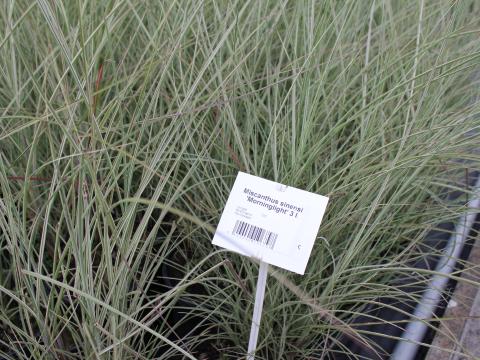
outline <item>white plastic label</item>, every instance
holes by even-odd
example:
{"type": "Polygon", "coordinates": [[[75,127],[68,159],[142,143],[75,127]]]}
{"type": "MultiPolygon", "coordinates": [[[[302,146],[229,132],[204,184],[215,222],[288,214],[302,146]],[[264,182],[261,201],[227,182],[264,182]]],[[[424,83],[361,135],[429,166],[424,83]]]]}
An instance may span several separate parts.
{"type": "Polygon", "coordinates": [[[284,185],[265,179],[244,173],[239,172],[228,199],[213,239],[213,244],[265,262],[303,275],[323,216],[328,202],[327,197],[284,185]]]}

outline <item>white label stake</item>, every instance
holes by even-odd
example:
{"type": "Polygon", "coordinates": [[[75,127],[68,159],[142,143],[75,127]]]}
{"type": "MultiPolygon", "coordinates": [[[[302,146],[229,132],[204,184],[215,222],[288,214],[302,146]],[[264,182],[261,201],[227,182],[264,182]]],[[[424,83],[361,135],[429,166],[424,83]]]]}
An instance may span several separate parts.
{"type": "Polygon", "coordinates": [[[254,360],[255,356],[255,351],[257,346],[257,342],[263,306],[266,283],[268,272],[268,264],[262,261],[260,263],[257,283],[253,315],[250,335],[248,347],[248,351],[247,360],[254,360]]]}
{"type": "Polygon", "coordinates": [[[317,194],[312,193],[248,174],[239,171],[213,238],[213,244],[236,252],[246,256],[261,259],[260,263],[250,338],[249,343],[247,360],[254,360],[254,354],[257,344],[258,334],[262,311],[268,268],[269,263],[297,273],[303,275],[323,216],[328,202],[328,198],[317,194]]]}

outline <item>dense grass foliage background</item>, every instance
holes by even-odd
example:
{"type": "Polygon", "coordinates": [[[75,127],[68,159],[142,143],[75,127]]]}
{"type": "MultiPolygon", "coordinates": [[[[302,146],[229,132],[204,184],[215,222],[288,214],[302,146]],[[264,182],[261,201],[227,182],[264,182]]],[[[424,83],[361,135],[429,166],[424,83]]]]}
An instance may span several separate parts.
{"type": "Polygon", "coordinates": [[[258,359],[282,359],[331,358],[336,350],[347,353],[350,349],[335,345],[342,334],[361,339],[366,335],[349,324],[366,305],[387,294],[406,301],[407,295],[389,284],[391,277],[412,272],[409,263],[422,255],[417,248],[425,234],[442,220],[455,219],[465,211],[465,203],[447,204],[439,194],[447,187],[470,193],[460,182],[465,172],[478,167],[478,158],[471,150],[478,146],[478,81],[480,4],[474,0],[446,1],[307,1],[198,1],[90,0],[86,1],[10,0],[0,2],[0,357],[7,359],[111,359],[239,358],[245,354],[251,318],[257,264],[212,246],[210,240],[238,170],[329,196],[331,200],[304,277],[281,272],[269,278],[259,345],[258,359]]]}

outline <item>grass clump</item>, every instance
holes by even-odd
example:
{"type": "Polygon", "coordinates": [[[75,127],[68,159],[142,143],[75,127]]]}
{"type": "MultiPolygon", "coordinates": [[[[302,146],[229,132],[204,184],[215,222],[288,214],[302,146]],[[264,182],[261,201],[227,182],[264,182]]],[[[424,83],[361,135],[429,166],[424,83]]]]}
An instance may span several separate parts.
{"type": "MultiPolygon", "coordinates": [[[[305,276],[286,274],[269,279],[258,353],[259,359],[293,359],[333,357],[336,350],[348,354],[349,348],[334,349],[347,327],[364,307],[387,295],[407,300],[408,296],[389,284],[394,276],[411,272],[410,262],[421,255],[417,247],[426,233],[439,222],[454,219],[465,212],[464,204],[451,205],[438,194],[447,187],[462,191],[466,198],[470,190],[457,182],[467,169],[478,168],[478,156],[471,150],[478,145],[478,39],[480,9],[476,1],[186,1],[151,2],[118,0],[63,2],[17,0],[0,4],[0,215],[0,357],[8,359],[98,359],[239,358],[245,354],[257,267],[249,260],[212,247],[210,240],[238,169],[332,198],[320,233],[326,240],[317,240],[305,276]]],[[[352,328],[360,338],[366,335],[352,328]]]]}

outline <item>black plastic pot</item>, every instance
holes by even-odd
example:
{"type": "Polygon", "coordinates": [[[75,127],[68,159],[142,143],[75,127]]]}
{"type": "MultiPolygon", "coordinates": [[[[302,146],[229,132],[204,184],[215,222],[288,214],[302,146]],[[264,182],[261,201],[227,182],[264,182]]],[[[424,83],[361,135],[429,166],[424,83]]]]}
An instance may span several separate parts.
{"type": "MultiPolygon", "coordinates": [[[[404,333],[406,325],[411,319],[417,305],[415,301],[404,301],[391,297],[380,297],[376,302],[382,305],[369,305],[362,311],[362,315],[354,319],[353,324],[356,329],[372,335],[364,335],[371,344],[375,344],[375,352],[369,348],[347,338],[341,338],[341,344],[350,350],[350,355],[344,353],[339,346],[334,347],[336,351],[333,357],[336,360],[344,360],[356,357],[361,359],[385,360],[390,358],[399,341],[395,338],[401,338],[404,333]],[[370,322],[377,322],[373,325],[366,323],[370,322]]],[[[457,224],[453,221],[439,224],[436,229],[427,234],[421,248],[427,253],[431,254],[433,249],[437,250],[440,255],[445,248],[452,234],[455,230],[457,224]]],[[[415,272],[410,275],[394,279],[391,285],[401,288],[403,292],[417,296],[427,290],[427,283],[415,272]]],[[[464,245],[459,260],[467,260],[474,242],[480,228],[480,215],[477,214],[464,245]]],[[[428,255],[411,264],[411,268],[434,270],[437,264],[441,259],[441,255],[436,256],[428,255]]],[[[443,300],[438,303],[435,314],[441,316],[444,312],[450,298],[449,294],[453,293],[456,285],[456,281],[450,280],[447,286],[443,300]]],[[[465,182],[470,187],[474,186],[479,178],[479,172],[468,173],[465,182]]],[[[464,193],[457,191],[444,194],[449,202],[457,202],[464,193]]],[[[418,346],[414,359],[423,360],[428,350],[428,346],[418,346]]],[[[426,344],[430,344],[435,334],[434,330],[430,328],[421,341],[426,344]]],[[[456,266],[459,271],[462,267],[457,260],[456,266]]]]}

